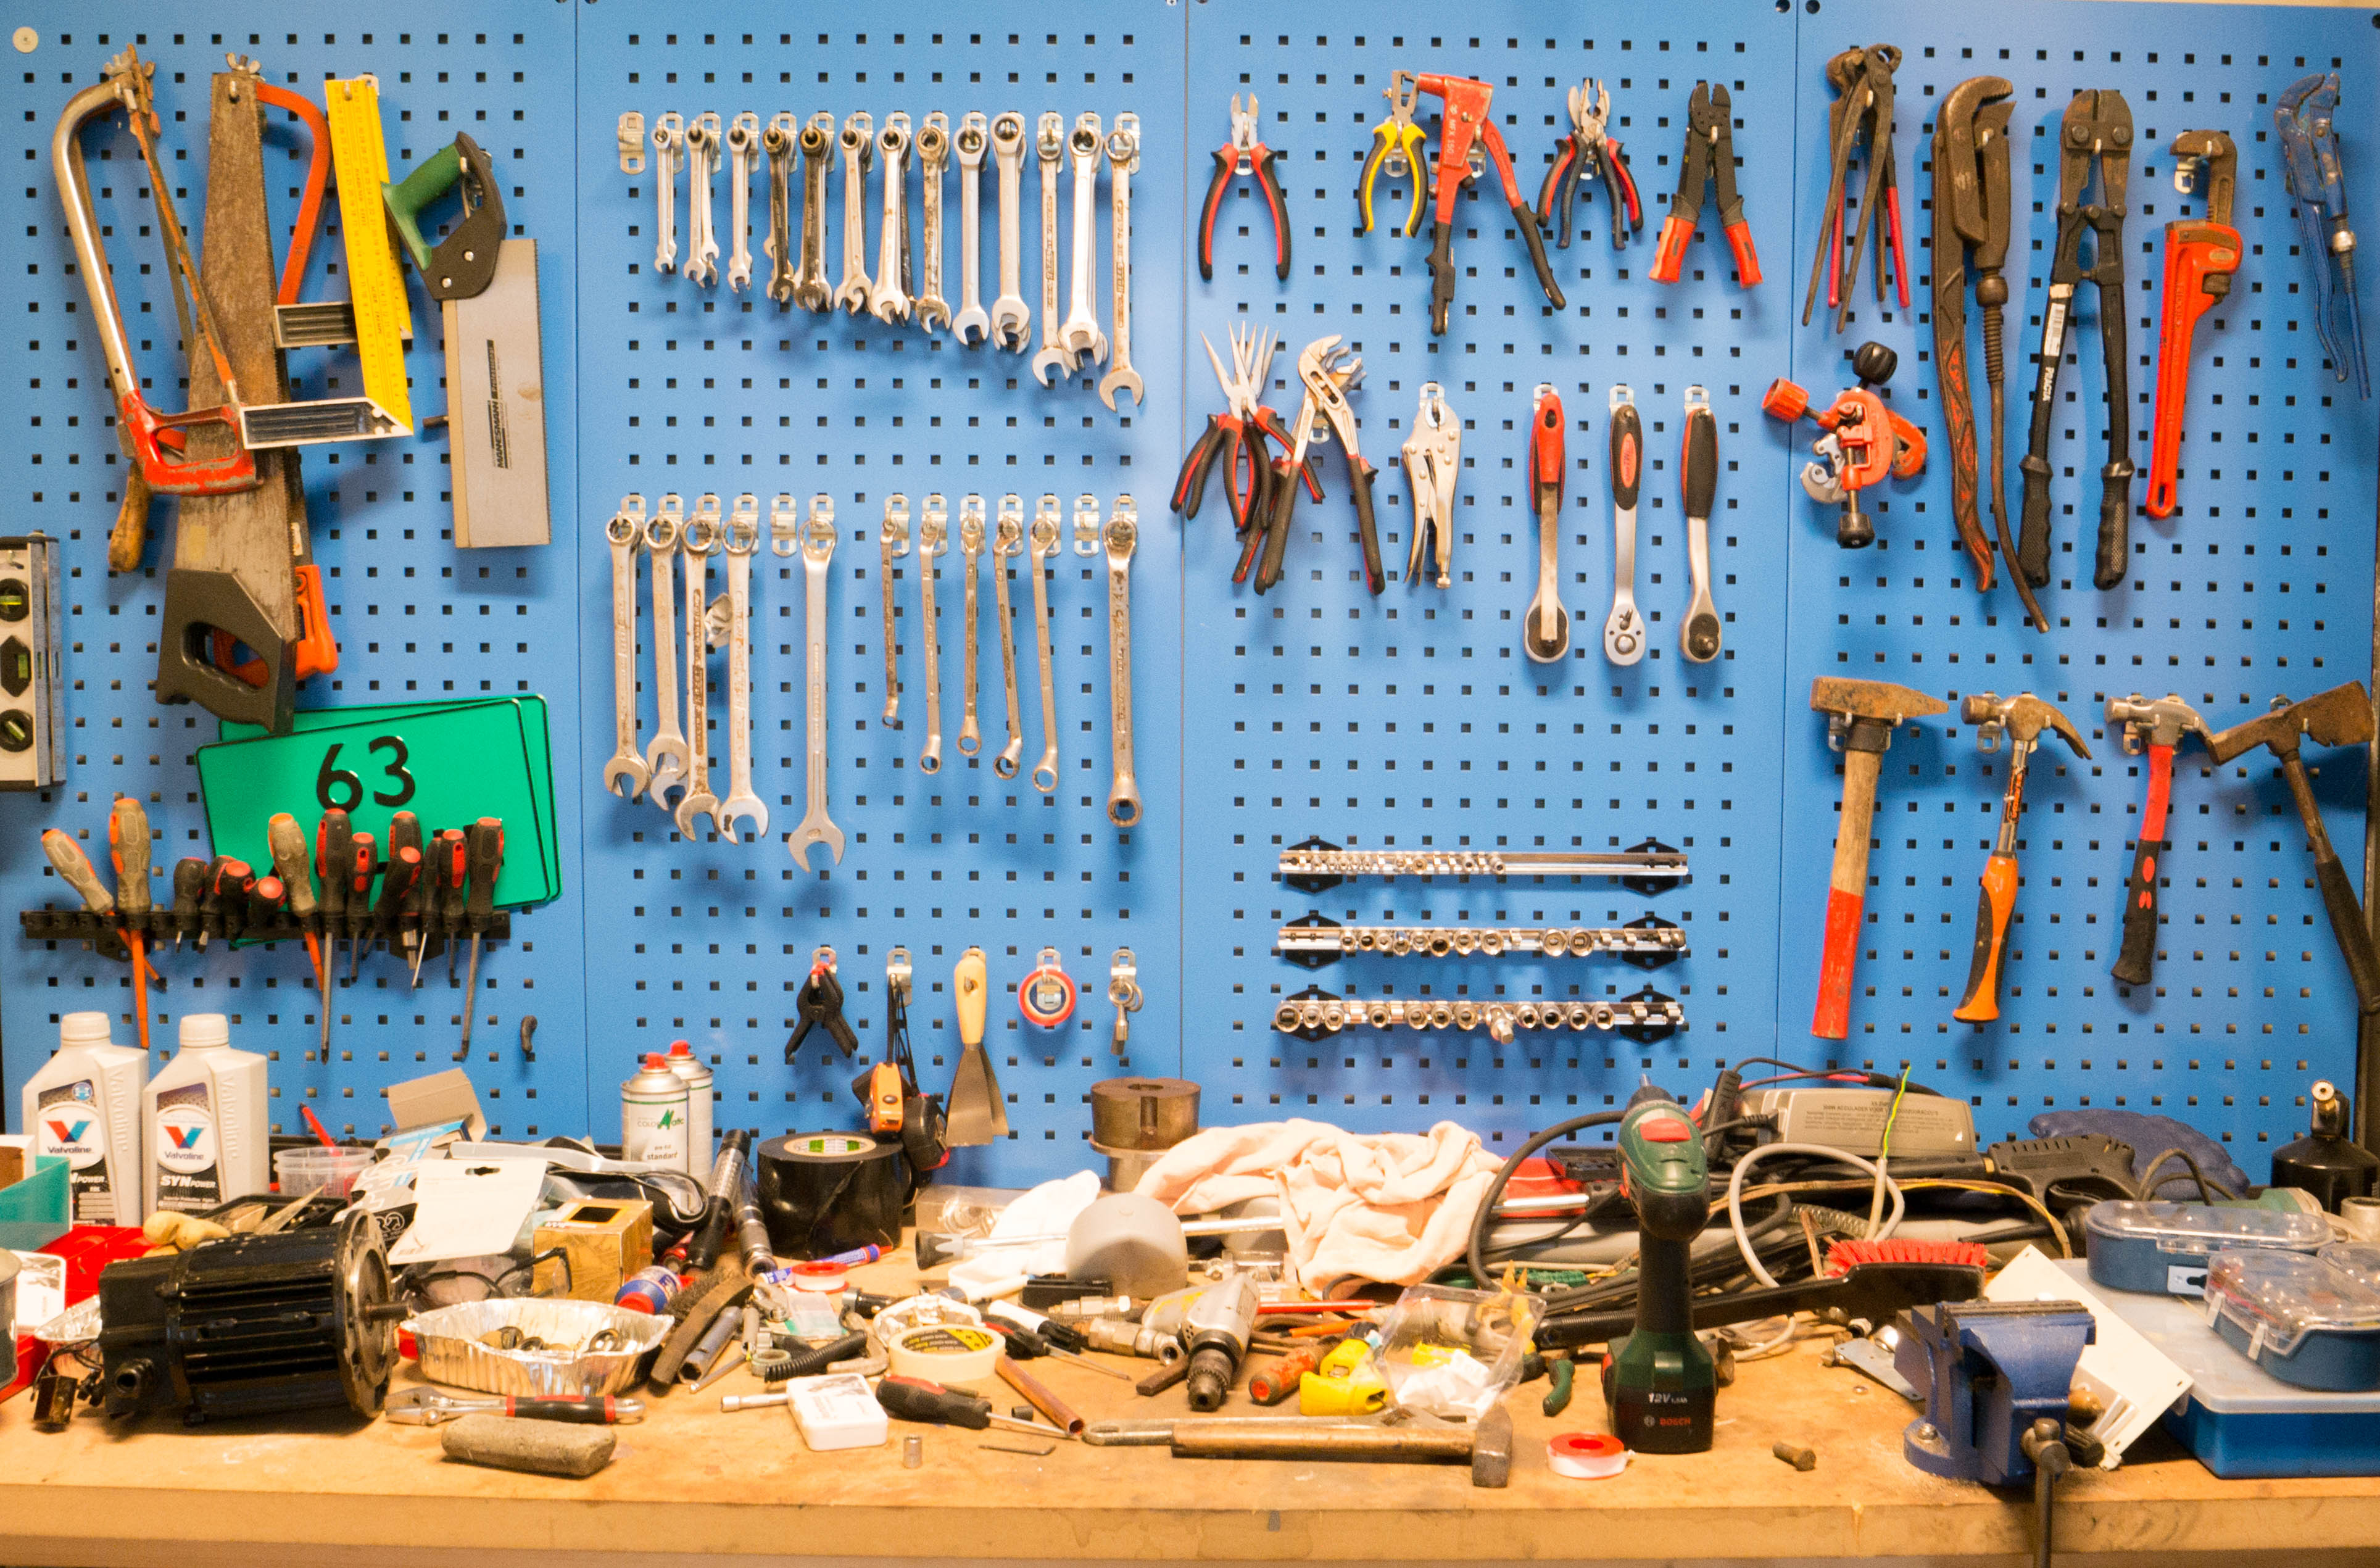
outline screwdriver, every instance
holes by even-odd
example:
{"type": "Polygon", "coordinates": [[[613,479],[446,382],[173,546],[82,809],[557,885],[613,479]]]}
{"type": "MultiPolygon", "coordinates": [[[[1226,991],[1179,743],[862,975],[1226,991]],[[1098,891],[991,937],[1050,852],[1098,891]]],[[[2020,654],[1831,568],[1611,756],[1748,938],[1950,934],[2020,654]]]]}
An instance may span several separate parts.
{"type": "Polygon", "coordinates": [[[427,865],[425,842],[418,817],[411,811],[397,811],[390,820],[387,854],[392,869],[407,850],[412,851],[411,862],[415,869],[393,898],[385,881],[380,906],[382,927],[393,956],[398,954],[401,938],[404,961],[409,962],[419,939],[420,912],[426,906],[427,891],[420,885],[427,865]]]}
{"type": "Polygon", "coordinates": [[[230,856],[218,855],[209,864],[201,889],[200,950],[202,954],[216,935],[237,936],[241,908],[253,876],[247,865],[230,856]]]}
{"type": "Polygon", "coordinates": [[[375,836],[369,833],[356,833],[352,840],[352,861],[348,874],[346,925],[350,949],[350,984],[355,980],[363,936],[371,922],[370,886],[377,862],[375,836]]]}
{"type": "Polygon", "coordinates": [[[483,816],[467,831],[468,887],[466,912],[472,941],[466,978],[467,995],[461,1042],[461,1049],[468,1053],[476,1003],[476,979],[484,932],[492,926],[494,913],[493,892],[503,868],[504,835],[501,819],[483,816]]]}
{"type": "Polygon", "coordinates": [[[455,955],[465,926],[466,913],[468,850],[466,834],[460,830],[441,830],[434,837],[432,854],[439,896],[437,914],[439,938],[446,953],[450,988],[455,982],[455,955]]]}
{"type": "Polygon", "coordinates": [[[374,924],[385,934],[393,952],[399,948],[403,916],[421,869],[421,856],[418,845],[401,845],[398,840],[399,823],[391,822],[391,849],[382,872],[381,893],[374,912],[374,924]]]}
{"type": "Polygon", "coordinates": [[[184,857],[176,861],[173,877],[173,907],[176,952],[179,954],[185,935],[197,935],[200,930],[200,902],[206,881],[207,863],[199,857],[184,857]]]}
{"type": "Polygon", "coordinates": [[[329,983],[320,936],[322,918],[302,829],[292,813],[276,813],[268,820],[268,842],[277,875],[286,891],[289,911],[299,924],[315,974],[321,1004],[320,1048],[326,1062],[330,1025],[329,983]]]}
{"type": "MultiPolygon", "coordinates": [[[[44,830],[42,840],[44,852],[58,874],[81,896],[90,914],[104,918],[116,914],[116,898],[101,882],[91,861],[78,842],[62,829],[44,830]]],[[[141,988],[141,1002],[143,1046],[146,1050],[146,1018],[145,988],[141,988]]],[[[139,955],[135,949],[135,982],[141,978],[139,955]]],[[[121,935],[124,929],[119,921],[117,928],[121,935]]],[[[126,935],[128,949],[132,940],[126,935]]]]}
{"type": "Polygon", "coordinates": [[[980,1430],[995,1426],[1052,1438],[1065,1436],[1053,1427],[992,1414],[990,1402],[925,1380],[891,1374],[881,1379],[876,1390],[878,1402],[888,1414],[905,1419],[980,1430]]]}
{"type": "Polygon", "coordinates": [[[150,881],[150,825],[143,806],[132,796],[115,796],[108,822],[111,857],[117,877],[116,906],[124,918],[120,928],[130,954],[140,1047],[145,1054],[149,1049],[148,966],[146,954],[145,923],[152,906],[150,881]]]}
{"type": "Polygon", "coordinates": [[[319,819],[315,839],[314,870],[320,881],[325,976],[335,970],[336,942],[345,924],[354,843],[350,815],[343,808],[331,808],[319,819]]]}
{"type": "Polygon", "coordinates": [[[268,874],[253,881],[249,886],[248,904],[248,921],[251,928],[268,931],[279,924],[286,902],[287,887],[278,876],[268,874]]]}

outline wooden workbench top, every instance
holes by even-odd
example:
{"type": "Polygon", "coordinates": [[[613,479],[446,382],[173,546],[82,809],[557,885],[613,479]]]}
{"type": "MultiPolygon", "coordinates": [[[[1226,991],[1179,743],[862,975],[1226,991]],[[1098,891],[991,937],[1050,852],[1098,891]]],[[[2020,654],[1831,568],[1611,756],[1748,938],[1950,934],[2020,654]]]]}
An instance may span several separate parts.
{"type": "MultiPolygon", "coordinates": [[[[0,1563],[58,1565],[174,1562],[177,1568],[421,1564],[447,1555],[534,1550],[541,1563],[710,1557],[1458,1561],[2031,1556],[2030,1494],[2000,1496],[1923,1476],[1900,1456],[1910,1406],[1806,1343],[1789,1355],[1747,1365],[1719,1396],[1718,1444],[1707,1455],[1636,1458],[1618,1479],[1572,1482],[1548,1471],[1544,1440],[1556,1430],[1606,1429],[1598,1390],[1583,1376],[1572,1408],[1557,1421],[1539,1414],[1542,1382],[1515,1392],[1516,1460],[1508,1490],[1474,1489],[1464,1467],[1179,1460],[1161,1448],[1097,1448],[1063,1441],[1044,1458],[998,1450],[1034,1444],[1022,1434],[905,1426],[882,1450],[809,1453],[783,1408],[722,1415],[718,1395],[759,1386],[740,1370],[703,1393],[650,1401],[648,1420],[622,1428],[612,1465],[588,1481],[551,1480],[443,1462],[437,1428],[324,1419],[271,1432],[235,1423],[188,1431],[168,1418],[120,1432],[88,1412],[63,1436],[34,1433],[24,1397],[0,1406],[0,1563]],[[1769,1453],[1780,1438],[1816,1451],[1816,1469],[1800,1474],[1769,1453]],[[922,1432],[923,1467],[902,1468],[899,1437],[922,1432]]],[[[2077,1475],[2060,1491],[2058,1550],[2169,1562],[2183,1552],[2224,1553],[2228,1562],[2372,1562],[2380,1556],[2380,1479],[2220,1481],[2158,1433],[2119,1472],[2077,1475]]],[[[1124,1382],[1048,1358],[1032,1370],[1090,1419],[1184,1413],[1182,1391],[1143,1401],[1124,1382]]],[[[869,1289],[905,1284],[909,1271],[888,1263],[860,1273],[869,1289]]],[[[991,1385],[996,1409],[1017,1403],[1004,1385],[991,1385]]]]}

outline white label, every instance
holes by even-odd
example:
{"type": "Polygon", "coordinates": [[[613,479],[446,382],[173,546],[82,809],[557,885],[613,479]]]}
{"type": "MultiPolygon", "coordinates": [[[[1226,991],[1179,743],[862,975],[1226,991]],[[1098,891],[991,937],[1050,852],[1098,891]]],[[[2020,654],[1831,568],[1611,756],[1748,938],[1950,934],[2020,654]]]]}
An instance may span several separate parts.
{"type": "Polygon", "coordinates": [[[687,1168],[686,1102],[682,1099],[650,1102],[623,1100],[624,1156],[627,1161],[650,1162],[684,1169],[687,1168]]]}
{"type": "Polygon", "coordinates": [[[2168,1294],[2192,1296],[2203,1296],[2208,1271],[2207,1265],[2201,1263],[2191,1265],[2169,1265],[2167,1271],[2167,1290],[2168,1294]]]}
{"type": "Polygon", "coordinates": [[[104,1124],[95,1106],[95,1087],[91,1080],[79,1080],[42,1090],[32,1129],[35,1155],[63,1158],[68,1161],[71,1213],[76,1223],[113,1225],[118,1222],[118,1206],[105,1162],[106,1148],[104,1124]]]}
{"type": "Polygon", "coordinates": [[[206,1086],[192,1083],[159,1095],[151,1145],[157,1168],[157,1201],[160,1208],[190,1210],[210,1208],[222,1201],[216,1132],[206,1086]]]}

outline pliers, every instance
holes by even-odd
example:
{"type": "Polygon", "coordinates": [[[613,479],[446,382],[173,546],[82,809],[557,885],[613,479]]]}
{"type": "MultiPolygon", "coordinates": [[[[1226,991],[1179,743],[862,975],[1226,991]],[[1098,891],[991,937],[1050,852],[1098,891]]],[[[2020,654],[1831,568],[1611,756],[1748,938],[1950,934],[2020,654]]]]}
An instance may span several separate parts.
{"type": "MultiPolygon", "coordinates": [[[[1172,499],[1172,510],[1186,517],[1197,515],[1210,471],[1219,461],[1227,465],[1228,503],[1237,529],[1251,541],[1234,579],[1244,580],[1267,517],[1271,455],[1265,444],[1268,438],[1287,451],[1293,440],[1277,414],[1259,400],[1278,343],[1269,331],[1260,334],[1235,325],[1231,337],[1233,369],[1228,373],[1208,341],[1206,348],[1227,399],[1226,412],[1209,416],[1208,427],[1184,461],[1172,499]]],[[[1316,499],[1320,499],[1319,484],[1309,470],[1305,481],[1316,499]]]]}
{"type": "Polygon", "coordinates": [[[1611,214],[1610,230],[1613,249],[1624,249],[1633,232],[1642,227],[1641,201],[1621,142],[1605,134],[1610,103],[1608,91],[1598,79],[1589,79],[1584,85],[1569,90],[1566,100],[1573,130],[1559,140],[1554,160],[1537,199],[1539,223],[1551,228],[1559,213],[1558,249],[1568,249],[1572,237],[1572,205],[1583,179],[1590,170],[1600,173],[1611,214]]]}
{"type": "Polygon", "coordinates": [[[1374,140],[1359,176],[1359,234],[1369,233],[1374,225],[1373,193],[1376,177],[1385,167],[1392,177],[1411,178],[1410,208],[1402,232],[1409,238],[1419,232],[1428,176],[1424,155],[1425,133],[1413,118],[1419,93],[1411,75],[1393,72],[1390,86],[1381,91],[1391,105],[1389,118],[1374,129],[1374,140]]]}
{"type": "Polygon", "coordinates": [[[1891,131],[1896,100],[1894,75],[1904,55],[1897,45],[1878,44],[1842,51],[1829,61],[1826,74],[1838,93],[1829,109],[1831,162],[1829,191],[1803,320],[1808,324],[1823,272],[1828,306],[1836,310],[1836,331],[1842,331],[1850,307],[1851,287],[1871,229],[1876,227],[1875,293],[1879,305],[1886,300],[1887,248],[1900,307],[1905,311],[1912,304],[1891,131]],[[1864,128],[1867,144],[1865,183],[1859,201],[1858,225],[1845,262],[1844,209],[1850,164],[1858,156],[1864,128]]]}
{"type": "Polygon", "coordinates": [[[1291,480],[1305,464],[1318,423],[1327,421],[1326,437],[1335,435],[1346,453],[1351,490],[1356,511],[1366,584],[1370,594],[1378,595],[1385,586],[1373,509],[1373,487],[1377,470],[1360,455],[1356,424],[1344,393],[1361,380],[1362,359],[1342,348],[1338,334],[1311,342],[1299,355],[1298,371],[1306,391],[1294,425],[1295,440],[1287,456],[1274,461],[1270,515],[1255,587],[1260,594],[1279,581],[1297,487],[1291,480]]]}
{"type": "Polygon", "coordinates": [[[1455,226],[1455,202],[1470,173],[1470,157],[1476,147],[1495,171],[1545,297],[1557,311],[1567,303],[1547,259],[1536,217],[1520,188],[1509,152],[1489,113],[1493,88],[1485,81],[1426,72],[1411,79],[1418,93],[1439,97],[1444,104],[1433,187],[1434,244],[1428,261],[1432,276],[1431,332],[1443,336],[1457,282],[1451,249],[1455,226]]]}
{"type": "Polygon", "coordinates": [[[1692,238],[1701,213],[1706,184],[1716,178],[1718,217],[1733,251],[1742,287],[1754,287],[1763,279],[1736,186],[1731,137],[1731,99],[1727,86],[1698,81],[1690,98],[1688,128],[1682,155],[1681,176],[1648,274],[1656,282],[1675,283],[1679,278],[1685,249],[1692,238]]]}
{"type": "Polygon", "coordinates": [[[1224,192],[1246,164],[1261,188],[1275,234],[1277,278],[1286,282],[1291,265],[1291,238],[1286,221],[1283,193],[1273,168],[1280,155],[1258,138],[1257,98],[1251,92],[1243,110],[1239,94],[1232,97],[1232,140],[1214,152],[1215,169],[1204,201],[1198,233],[1198,261],[1201,279],[1211,282],[1215,227],[1224,192]]]}
{"type": "Polygon", "coordinates": [[[1451,515],[1459,476],[1461,432],[1459,422],[1444,399],[1441,386],[1434,382],[1422,384],[1413,434],[1402,444],[1401,453],[1413,499],[1414,518],[1406,579],[1409,585],[1423,577],[1426,545],[1437,563],[1436,586],[1443,590],[1451,586],[1451,515]]]}
{"type": "Polygon", "coordinates": [[[2354,241],[2334,120],[2339,85],[2336,71],[2302,78],[2280,95],[2274,113],[2285,156],[2286,187],[2299,220],[2302,249],[2315,268],[2315,329],[2338,382],[2346,382],[2351,369],[2361,396],[2370,397],[2370,384],[2353,270],[2354,241]]]}

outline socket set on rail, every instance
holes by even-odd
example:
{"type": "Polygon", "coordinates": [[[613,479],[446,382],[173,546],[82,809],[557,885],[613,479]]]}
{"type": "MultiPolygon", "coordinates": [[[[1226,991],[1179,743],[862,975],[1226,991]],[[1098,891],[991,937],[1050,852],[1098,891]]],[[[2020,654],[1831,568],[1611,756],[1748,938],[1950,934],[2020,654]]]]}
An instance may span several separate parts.
{"type": "MultiPolygon", "coordinates": [[[[722,152],[729,174],[729,244],[724,279],[731,293],[754,286],[749,195],[755,172],[765,174],[768,210],[761,249],[771,265],[762,291],[782,309],[869,316],[886,324],[950,332],[962,346],[1026,351],[1033,315],[1021,292],[1021,207],[1027,127],[1022,112],[965,113],[953,136],[948,114],[929,111],[915,128],[905,110],[888,113],[880,130],[868,112],[851,113],[840,125],[823,110],[800,122],[791,111],[775,113],[764,128],[756,112],[660,113],[649,131],[641,110],[620,115],[617,140],[623,173],[643,174],[650,138],[657,221],[654,269],[707,288],[721,279],[713,197],[722,152]],[[988,309],[981,299],[981,186],[988,159],[997,173],[997,294],[988,309]],[[960,300],[955,314],[944,292],[944,179],[954,162],[958,171],[960,300]],[[832,284],[826,271],[829,176],[839,161],[843,201],[841,267],[832,284]],[[868,173],[882,165],[876,271],[868,271],[868,173]],[[915,156],[922,197],[917,242],[910,240],[908,168],[915,156]],[[681,165],[687,191],[686,248],[681,259],[675,205],[681,165]],[[799,233],[793,221],[795,152],[801,156],[799,233]]],[[[1121,111],[1108,127],[1095,112],[1078,114],[1071,127],[1054,110],[1038,116],[1031,143],[1039,176],[1041,334],[1031,373],[1045,387],[1088,364],[1110,366],[1097,391],[1111,411],[1120,392],[1141,403],[1144,383],[1131,363],[1130,182],[1141,161],[1139,116],[1121,111]],[[1096,191],[1103,157],[1111,181],[1111,340],[1098,316],[1096,191]],[[1071,250],[1062,314],[1060,289],[1060,168],[1071,177],[1071,250]]]]}
{"type": "Polygon", "coordinates": [[[1645,1044],[1668,1037],[1684,1021],[1682,1008],[1675,1000],[1649,988],[1617,1001],[1522,1003],[1342,997],[1313,988],[1284,999],[1274,1010],[1274,1030],[1313,1041],[1355,1028],[1484,1031],[1500,1044],[1511,1044],[1517,1031],[1615,1031],[1645,1044]]]}

